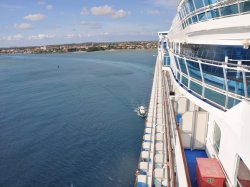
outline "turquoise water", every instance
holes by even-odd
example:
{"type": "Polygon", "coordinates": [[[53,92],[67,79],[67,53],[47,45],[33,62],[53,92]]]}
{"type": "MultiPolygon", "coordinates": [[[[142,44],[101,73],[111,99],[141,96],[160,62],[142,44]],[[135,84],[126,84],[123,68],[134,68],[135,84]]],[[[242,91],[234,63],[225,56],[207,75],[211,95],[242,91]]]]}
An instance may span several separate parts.
{"type": "Polygon", "coordinates": [[[41,55],[20,55],[0,56],[0,170],[0,186],[6,187],[61,186],[59,187],[98,186],[133,186],[140,151],[144,125],[144,121],[135,115],[134,108],[142,103],[147,105],[151,89],[155,59],[153,55],[157,51],[113,51],[109,52],[77,53],[41,55]]]}

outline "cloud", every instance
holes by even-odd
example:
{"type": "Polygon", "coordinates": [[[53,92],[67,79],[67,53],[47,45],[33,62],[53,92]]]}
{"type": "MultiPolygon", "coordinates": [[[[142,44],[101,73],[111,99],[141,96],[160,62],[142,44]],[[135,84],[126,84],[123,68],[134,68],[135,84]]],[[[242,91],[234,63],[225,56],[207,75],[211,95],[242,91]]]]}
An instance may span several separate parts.
{"type": "Polygon", "coordinates": [[[32,21],[39,21],[44,19],[47,17],[44,15],[39,13],[37,14],[30,14],[24,17],[24,19],[32,21]]]}
{"type": "Polygon", "coordinates": [[[122,9],[118,10],[114,10],[111,6],[105,5],[104,6],[94,7],[91,8],[90,11],[93,15],[98,16],[111,16],[113,18],[122,18],[130,14],[130,12],[127,12],[122,9]]]}
{"type": "Polygon", "coordinates": [[[129,12],[127,12],[121,9],[117,11],[114,11],[112,17],[113,18],[118,19],[116,18],[121,18],[125,17],[131,13],[129,12]]]}
{"type": "Polygon", "coordinates": [[[9,36],[5,36],[0,39],[2,40],[13,41],[17,41],[23,39],[24,37],[24,36],[20,34],[15,34],[17,35],[9,36]]]}
{"type": "Polygon", "coordinates": [[[32,25],[27,23],[23,23],[19,24],[15,24],[14,26],[16,29],[20,29],[25,30],[33,28],[32,27],[32,25]]]}
{"type": "Polygon", "coordinates": [[[53,9],[53,5],[49,4],[46,6],[47,11],[48,10],[52,10],[53,9]]]}
{"type": "Polygon", "coordinates": [[[39,40],[50,39],[55,38],[55,35],[49,35],[41,34],[37,34],[39,35],[34,35],[29,37],[30,40],[39,40]]]}
{"type": "Polygon", "coordinates": [[[89,29],[99,29],[103,28],[103,25],[99,23],[93,22],[89,22],[83,21],[82,20],[81,25],[87,27],[89,29]]]}
{"type": "Polygon", "coordinates": [[[83,7],[80,13],[80,15],[85,16],[83,15],[88,15],[89,13],[88,9],[84,7],[83,7]]]}

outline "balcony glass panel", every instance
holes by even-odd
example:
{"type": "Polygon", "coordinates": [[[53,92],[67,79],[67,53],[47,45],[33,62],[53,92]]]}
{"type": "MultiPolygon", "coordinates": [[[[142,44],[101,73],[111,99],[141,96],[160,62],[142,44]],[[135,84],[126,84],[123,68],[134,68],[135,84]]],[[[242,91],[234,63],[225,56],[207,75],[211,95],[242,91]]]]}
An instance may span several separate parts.
{"type": "Polygon", "coordinates": [[[248,2],[244,2],[240,3],[240,12],[249,12],[250,10],[250,1],[246,1],[248,2]]]}
{"type": "Polygon", "coordinates": [[[192,0],[188,0],[187,3],[188,6],[190,11],[193,12],[194,11],[194,7],[193,2],[192,0]]]}
{"type": "Polygon", "coordinates": [[[201,0],[194,0],[195,5],[196,9],[198,9],[202,7],[204,7],[203,1],[201,0]]]}
{"type": "Polygon", "coordinates": [[[200,67],[199,69],[199,64],[195,62],[189,60],[185,60],[187,61],[187,64],[190,76],[191,77],[198,80],[202,81],[200,67]]]}
{"type": "Polygon", "coordinates": [[[187,78],[183,76],[182,78],[182,82],[187,88],[188,86],[188,79],[187,78]]]}
{"type": "Polygon", "coordinates": [[[236,14],[238,13],[238,7],[235,3],[234,5],[226,6],[221,8],[221,14],[222,16],[226,16],[236,14]]]}
{"type": "Polygon", "coordinates": [[[202,86],[192,81],[190,83],[190,89],[201,96],[202,94],[202,86]]]}
{"type": "Polygon", "coordinates": [[[183,5],[188,15],[190,13],[189,8],[188,8],[186,3],[183,3],[183,5]]]}
{"type": "Polygon", "coordinates": [[[240,100],[232,98],[233,97],[228,97],[228,107],[227,108],[229,109],[241,102],[240,100]]]}
{"type": "Polygon", "coordinates": [[[250,73],[248,72],[246,72],[245,75],[246,75],[246,79],[247,89],[248,97],[250,97],[250,73]]]}
{"type": "Polygon", "coordinates": [[[197,23],[198,21],[197,16],[195,15],[191,17],[193,18],[192,19],[193,23],[197,23]]]}
{"type": "Polygon", "coordinates": [[[213,9],[215,10],[211,10],[207,12],[207,15],[208,19],[219,17],[219,13],[218,9],[213,9]]]}
{"type": "Polygon", "coordinates": [[[217,0],[204,0],[205,5],[210,5],[217,2],[217,0]]]}
{"type": "Polygon", "coordinates": [[[177,79],[180,80],[180,73],[177,72],[177,79]]]}
{"type": "Polygon", "coordinates": [[[189,24],[192,24],[192,21],[190,17],[188,20],[189,24]]]}
{"type": "Polygon", "coordinates": [[[186,74],[187,76],[187,71],[184,59],[180,58],[179,57],[179,62],[182,73],[186,74]]]}
{"type": "Polygon", "coordinates": [[[182,8],[182,9],[184,17],[188,14],[187,13],[183,5],[182,8]]]}
{"type": "Polygon", "coordinates": [[[213,90],[206,88],[205,91],[205,98],[206,98],[224,107],[225,106],[225,102],[226,96],[213,90]]]}
{"type": "Polygon", "coordinates": [[[165,56],[164,59],[164,64],[165,66],[169,66],[170,64],[170,57],[169,56],[165,56]]]}
{"type": "Polygon", "coordinates": [[[179,70],[178,61],[177,62],[177,57],[175,55],[175,64],[177,69],[179,70]]]}
{"type": "Polygon", "coordinates": [[[242,72],[235,70],[230,70],[232,69],[228,70],[227,71],[227,78],[229,91],[240,95],[244,96],[244,86],[242,72]]]}
{"type": "Polygon", "coordinates": [[[203,73],[204,81],[208,84],[224,90],[226,90],[225,83],[224,79],[223,68],[209,65],[203,64],[201,64],[203,73]]]}
{"type": "Polygon", "coordinates": [[[203,13],[198,14],[198,17],[199,21],[205,21],[207,18],[205,12],[203,13]]]}
{"type": "Polygon", "coordinates": [[[212,19],[212,15],[211,11],[207,11],[207,19],[212,19]]]}

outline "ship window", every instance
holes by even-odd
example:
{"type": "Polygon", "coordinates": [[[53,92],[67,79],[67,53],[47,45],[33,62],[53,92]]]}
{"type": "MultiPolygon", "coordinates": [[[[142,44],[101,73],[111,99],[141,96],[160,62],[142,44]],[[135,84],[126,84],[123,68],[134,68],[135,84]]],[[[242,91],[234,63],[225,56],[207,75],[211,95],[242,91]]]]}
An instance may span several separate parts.
{"type": "Polygon", "coordinates": [[[240,3],[240,12],[246,12],[250,11],[250,1],[246,1],[248,2],[244,2],[240,3]]]}
{"type": "Polygon", "coordinates": [[[235,3],[234,5],[226,6],[221,8],[221,15],[224,16],[235,14],[239,13],[238,12],[238,7],[235,3]]]}
{"type": "Polygon", "coordinates": [[[217,2],[216,0],[204,0],[205,5],[209,5],[217,2]]]}
{"type": "Polygon", "coordinates": [[[244,162],[240,157],[237,158],[239,159],[238,166],[237,181],[237,187],[249,187],[250,185],[250,171],[246,164],[244,162]]]}
{"type": "Polygon", "coordinates": [[[205,21],[206,19],[206,14],[205,13],[202,13],[198,14],[198,17],[199,21],[205,21]]]}
{"type": "Polygon", "coordinates": [[[220,147],[221,135],[221,131],[217,123],[215,121],[214,124],[214,147],[217,153],[219,152],[220,147]]]}
{"type": "Polygon", "coordinates": [[[194,0],[195,5],[196,9],[198,9],[204,6],[203,1],[201,0],[194,0]]]}
{"type": "Polygon", "coordinates": [[[195,14],[192,18],[193,23],[197,23],[198,21],[197,16],[195,14]]]}

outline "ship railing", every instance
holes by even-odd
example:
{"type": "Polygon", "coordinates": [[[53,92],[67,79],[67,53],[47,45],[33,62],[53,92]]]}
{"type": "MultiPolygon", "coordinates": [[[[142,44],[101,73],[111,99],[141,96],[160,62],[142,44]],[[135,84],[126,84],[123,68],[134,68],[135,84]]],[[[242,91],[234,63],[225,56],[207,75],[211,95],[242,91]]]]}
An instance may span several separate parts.
{"type": "MultiPolygon", "coordinates": [[[[158,74],[159,72],[157,64],[154,73],[154,75],[152,87],[150,99],[149,106],[148,108],[152,107],[153,109],[152,114],[152,118],[150,121],[146,120],[145,123],[150,122],[152,125],[152,127],[156,126],[157,108],[156,102],[157,104],[158,90],[157,86],[158,84],[158,74]],[[152,93],[155,96],[153,97],[152,98],[152,93]]],[[[152,166],[151,170],[147,172],[147,181],[150,176],[152,178],[151,183],[150,185],[153,186],[154,164],[155,166],[154,161],[155,149],[155,145],[153,145],[153,149],[151,150],[152,147],[150,145],[150,156],[152,152],[153,154],[152,161],[150,158],[149,163],[153,165],[152,166]]],[[[140,163],[142,160],[142,153],[143,149],[141,146],[141,151],[138,163],[137,170],[138,171],[140,171],[140,163]]],[[[153,138],[152,142],[150,143],[155,144],[155,130],[153,127],[151,133],[151,138],[153,138]]],[[[134,185],[136,187],[138,183],[138,174],[141,174],[137,172],[136,173],[136,177],[134,185]]],[[[160,61],[159,56],[157,58],[157,62],[160,61]]],[[[145,140],[142,140],[142,145],[144,141],[145,140]]]]}
{"type": "Polygon", "coordinates": [[[170,166],[171,186],[171,187],[175,186],[180,187],[191,187],[191,184],[188,169],[185,155],[180,132],[178,125],[176,121],[176,114],[174,109],[174,105],[172,99],[170,95],[170,82],[168,72],[165,73],[163,77],[164,89],[164,103],[165,117],[167,125],[167,138],[166,138],[168,146],[169,159],[168,162],[170,166]]]}
{"type": "Polygon", "coordinates": [[[228,59],[228,57],[225,57],[225,62],[223,62],[187,56],[187,55],[173,53],[173,51],[169,50],[176,58],[176,63],[171,63],[171,68],[176,79],[183,87],[190,91],[195,95],[207,101],[211,104],[225,111],[231,108],[237,104],[242,100],[246,100],[250,101],[250,67],[246,65],[242,65],[242,62],[250,62],[246,60],[242,61],[242,60],[228,59]],[[190,61],[197,64],[197,72],[199,73],[200,79],[191,74],[192,71],[188,65],[189,60],[190,61]],[[182,63],[185,63],[185,67],[186,71],[184,73],[180,64],[179,59],[183,59],[182,63]],[[202,66],[206,66],[209,67],[215,71],[215,73],[203,69],[202,66]],[[209,97],[206,93],[210,92],[215,95],[216,98],[209,97]],[[220,75],[216,72],[219,68],[222,73],[220,75]],[[213,79],[218,79],[219,83],[213,79]],[[197,87],[194,90],[194,84],[197,87]],[[232,63],[230,62],[238,62],[236,63],[232,63]],[[218,98],[222,98],[219,101],[218,98]]]}
{"type": "Polygon", "coordinates": [[[183,29],[190,25],[195,24],[206,21],[212,19],[214,20],[227,17],[243,15],[249,13],[249,10],[243,10],[240,8],[242,3],[249,1],[250,0],[220,0],[222,1],[217,1],[214,3],[210,5],[207,5],[193,11],[190,11],[188,8],[188,13],[181,8],[180,9],[178,17],[180,21],[179,24],[183,29]],[[228,12],[228,14],[221,15],[221,8],[231,5],[236,5],[236,7],[237,7],[235,12],[228,12]],[[208,14],[207,12],[217,9],[218,13],[218,15],[216,16],[208,16],[208,14]],[[199,19],[197,18],[197,21],[193,21],[193,17],[199,17],[197,16],[201,14],[204,14],[204,19],[199,19]]]}

